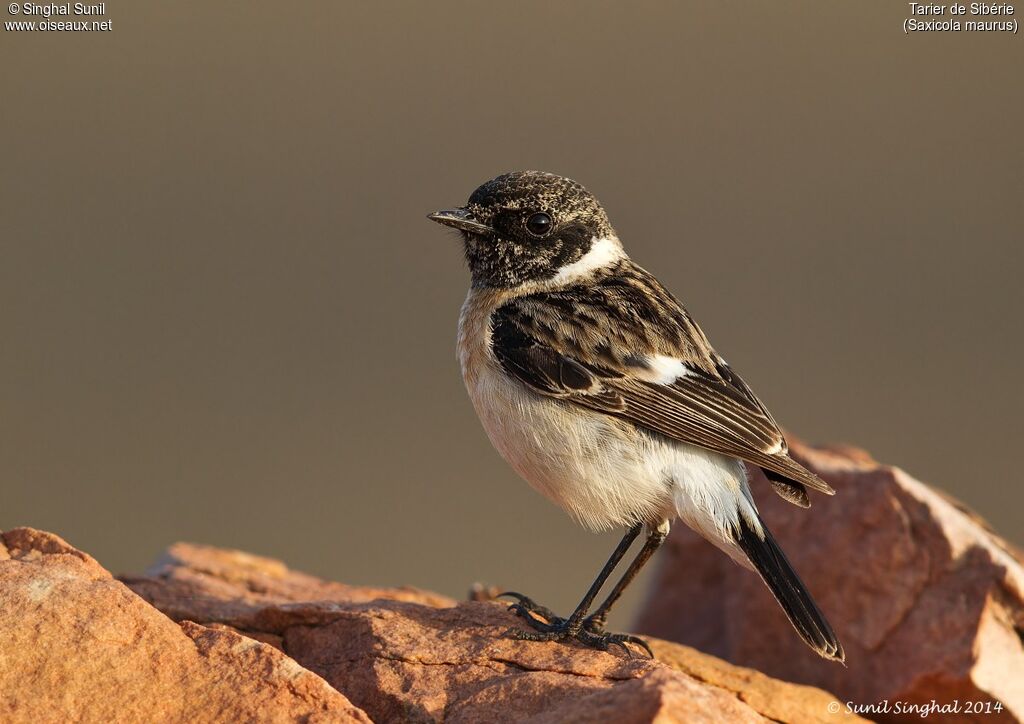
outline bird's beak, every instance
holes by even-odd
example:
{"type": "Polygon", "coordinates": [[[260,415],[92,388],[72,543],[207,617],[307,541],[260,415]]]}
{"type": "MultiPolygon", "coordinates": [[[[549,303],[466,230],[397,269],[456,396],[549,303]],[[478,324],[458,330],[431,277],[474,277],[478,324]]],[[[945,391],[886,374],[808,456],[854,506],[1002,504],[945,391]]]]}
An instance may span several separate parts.
{"type": "Polygon", "coordinates": [[[469,233],[479,235],[488,235],[492,234],[494,230],[492,228],[473,219],[467,208],[458,208],[439,211],[429,214],[427,218],[441,224],[469,233]]]}

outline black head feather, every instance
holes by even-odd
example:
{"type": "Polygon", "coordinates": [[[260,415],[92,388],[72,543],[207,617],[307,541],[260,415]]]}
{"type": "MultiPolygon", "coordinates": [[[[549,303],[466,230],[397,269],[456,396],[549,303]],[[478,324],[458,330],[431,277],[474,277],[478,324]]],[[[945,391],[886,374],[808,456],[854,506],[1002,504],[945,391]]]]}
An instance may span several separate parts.
{"type": "Polygon", "coordinates": [[[597,238],[615,236],[602,205],[580,184],[567,178],[544,172],[523,171],[504,174],[483,184],[472,193],[466,206],[458,210],[464,220],[474,221],[473,228],[462,228],[466,256],[475,286],[514,287],[527,282],[549,279],[557,274],[559,269],[582,258],[597,238]]]}

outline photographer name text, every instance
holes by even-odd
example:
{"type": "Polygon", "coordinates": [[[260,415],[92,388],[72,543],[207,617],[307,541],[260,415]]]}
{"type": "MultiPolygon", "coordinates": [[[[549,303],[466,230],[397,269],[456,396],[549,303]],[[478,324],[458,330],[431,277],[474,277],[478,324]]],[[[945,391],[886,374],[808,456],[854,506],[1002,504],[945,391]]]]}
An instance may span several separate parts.
{"type": "Polygon", "coordinates": [[[840,713],[875,716],[880,715],[891,715],[914,716],[923,719],[933,715],[943,716],[956,715],[979,715],[1002,714],[1004,707],[1000,701],[970,700],[955,700],[944,702],[939,702],[933,699],[928,702],[911,702],[885,699],[871,703],[860,703],[849,701],[842,704],[838,701],[831,702],[826,709],[831,715],[840,713]]]}
{"type": "Polygon", "coordinates": [[[37,16],[47,18],[58,16],[78,16],[97,15],[101,16],[106,14],[106,3],[90,4],[79,3],[51,4],[23,3],[10,5],[11,14],[19,14],[29,16],[37,16]],[[14,11],[17,6],[17,12],[14,11]]]}

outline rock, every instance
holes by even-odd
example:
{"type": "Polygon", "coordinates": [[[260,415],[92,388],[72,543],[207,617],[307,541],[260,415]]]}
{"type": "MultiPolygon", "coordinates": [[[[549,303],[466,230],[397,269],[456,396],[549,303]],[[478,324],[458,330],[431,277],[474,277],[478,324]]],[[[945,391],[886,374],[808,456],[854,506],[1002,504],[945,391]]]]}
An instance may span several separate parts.
{"type": "Polygon", "coordinates": [[[253,616],[266,615],[267,603],[318,601],[343,601],[353,603],[382,599],[422,603],[431,606],[449,606],[455,603],[450,598],[411,587],[384,589],[352,586],[323,580],[307,574],[291,570],[280,561],[243,552],[187,543],[173,544],[142,576],[121,576],[122,580],[159,609],[175,620],[189,619],[207,622],[236,622],[246,627],[253,616]]]}
{"type": "Polygon", "coordinates": [[[677,525],[658,564],[655,583],[636,629],[729,658],[732,664],[678,643],[649,638],[658,661],[555,643],[519,642],[503,634],[520,623],[482,586],[464,603],[414,588],[378,589],[333,583],[293,571],[277,560],[190,544],[175,544],[145,575],[114,580],[95,560],[51,534],[20,528],[0,535],[0,722],[370,721],[549,722],[853,721],[845,701],[878,719],[919,721],[921,713],[894,714],[893,703],[955,705],[959,712],[928,717],[933,721],[1018,721],[1024,718],[1024,569],[1021,555],[957,502],[858,451],[815,449],[794,445],[794,454],[838,489],[836,498],[817,497],[811,512],[792,507],[771,494],[763,477],[753,480],[764,515],[835,626],[846,648],[848,668],[825,662],[805,648],[758,579],[677,525]],[[993,707],[974,716],[963,709],[975,701],[993,707]]]}
{"type": "MultiPolygon", "coordinates": [[[[835,628],[847,652],[847,669],[821,660],[801,643],[759,578],[738,566],[680,524],[675,527],[657,565],[654,584],[635,625],[637,631],[684,643],[776,677],[823,687],[854,703],[898,702],[931,703],[977,701],[1002,704],[1002,712],[970,716],[964,710],[947,721],[1018,721],[1024,719],[1024,572],[1021,555],[960,504],[895,468],[878,464],[861,451],[794,446],[794,455],[838,490],[836,497],[815,496],[809,512],[795,507],[772,494],[761,473],[751,477],[762,514],[835,628]]],[[[919,713],[904,718],[920,721],[919,713]]]]}
{"type": "MultiPolygon", "coordinates": [[[[274,643],[303,667],[316,672],[378,722],[400,721],[493,722],[763,722],[767,719],[797,722],[856,720],[853,716],[829,717],[833,696],[811,687],[788,684],[724,662],[677,644],[651,641],[660,661],[554,643],[521,642],[502,634],[519,624],[503,604],[482,600],[459,603],[424,591],[366,589],[325,582],[286,569],[280,562],[227,551],[179,544],[147,576],[124,579],[134,590],[176,619],[191,619],[274,643]]],[[[478,589],[475,598],[487,599],[487,591],[478,589]]]]}
{"type": "Polygon", "coordinates": [[[675,644],[651,641],[661,662],[549,643],[518,642],[501,634],[516,622],[503,605],[485,600],[461,603],[416,589],[370,589],[327,582],[293,571],[276,561],[237,552],[178,544],[146,576],[127,579],[143,598],[112,577],[95,560],[51,534],[20,528],[0,535],[0,722],[225,722],[244,721],[369,722],[371,718],[344,693],[358,699],[377,721],[696,722],[826,721],[833,697],[812,687],[787,684],[675,644]],[[179,624],[158,611],[145,598],[167,611],[179,624]]]}
{"type": "Polygon", "coordinates": [[[228,722],[247,721],[370,722],[368,717],[322,679],[272,647],[227,630],[217,630],[188,622],[176,624],[111,577],[95,560],[53,535],[22,527],[0,534],[0,712],[0,721],[10,724],[25,722],[228,722]]]}

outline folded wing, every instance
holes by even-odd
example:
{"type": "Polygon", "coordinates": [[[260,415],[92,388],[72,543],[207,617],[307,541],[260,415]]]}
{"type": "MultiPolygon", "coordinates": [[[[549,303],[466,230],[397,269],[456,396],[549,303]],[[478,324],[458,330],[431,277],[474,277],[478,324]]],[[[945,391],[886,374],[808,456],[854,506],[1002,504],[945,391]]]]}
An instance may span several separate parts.
{"type": "Polygon", "coordinates": [[[646,272],[631,263],[627,269],[593,284],[531,295],[508,302],[493,313],[491,321],[493,353],[508,373],[540,393],[623,419],[665,436],[750,462],[764,469],[777,493],[792,503],[807,507],[806,486],[831,495],[833,488],[789,457],[785,438],[769,412],[741,378],[712,349],[705,336],[674,297],[646,272]]]}

